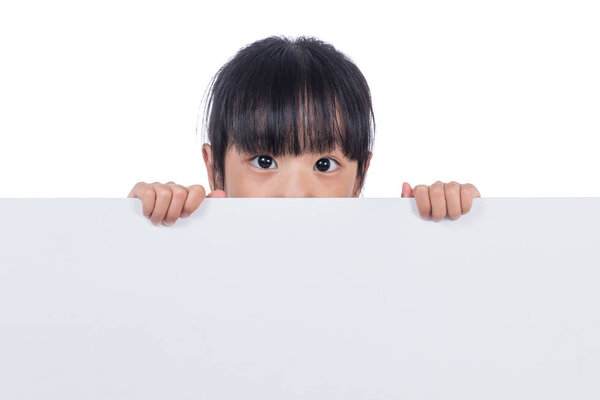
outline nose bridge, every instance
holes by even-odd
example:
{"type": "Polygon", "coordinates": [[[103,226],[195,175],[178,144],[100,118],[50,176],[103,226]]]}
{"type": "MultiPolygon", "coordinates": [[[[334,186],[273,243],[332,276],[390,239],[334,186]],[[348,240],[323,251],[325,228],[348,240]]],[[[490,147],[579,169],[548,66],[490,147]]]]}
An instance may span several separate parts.
{"type": "Polygon", "coordinates": [[[281,197],[314,197],[314,188],[313,177],[310,171],[303,170],[300,165],[295,165],[290,168],[283,174],[281,174],[281,181],[279,183],[281,190],[281,197]]]}

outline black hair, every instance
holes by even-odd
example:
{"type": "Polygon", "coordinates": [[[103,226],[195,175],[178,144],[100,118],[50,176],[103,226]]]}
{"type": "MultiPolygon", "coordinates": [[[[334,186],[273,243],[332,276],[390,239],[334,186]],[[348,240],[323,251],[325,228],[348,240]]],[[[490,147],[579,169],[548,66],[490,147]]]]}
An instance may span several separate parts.
{"type": "Polygon", "coordinates": [[[297,156],[307,151],[324,154],[338,147],[348,159],[357,161],[357,171],[358,187],[362,189],[366,173],[365,167],[373,144],[375,127],[370,90],[363,75],[351,59],[331,45],[315,38],[302,36],[292,39],[281,36],[273,36],[254,42],[240,49],[214,76],[209,86],[210,94],[206,107],[204,123],[207,127],[213,157],[212,164],[215,189],[224,190],[224,165],[226,150],[232,145],[240,152],[250,154],[267,154],[275,157],[292,154],[297,156]]]}

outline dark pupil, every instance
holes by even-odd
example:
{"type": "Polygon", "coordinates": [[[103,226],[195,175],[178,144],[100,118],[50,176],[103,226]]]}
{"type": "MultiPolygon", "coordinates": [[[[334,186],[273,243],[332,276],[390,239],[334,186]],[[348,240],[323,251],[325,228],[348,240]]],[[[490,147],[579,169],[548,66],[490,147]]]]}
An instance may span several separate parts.
{"type": "Polygon", "coordinates": [[[271,165],[272,161],[271,157],[267,156],[259,156],[258,160],[259,164],[262,168],[269,168],[271,165]]]}
{"type": "Polygon", "coordinates": [[[325,172],[329,169],[330,165],[330,163],[328,159],[322,158],[317,163],[317,167],[321,172],[325,172]]]}

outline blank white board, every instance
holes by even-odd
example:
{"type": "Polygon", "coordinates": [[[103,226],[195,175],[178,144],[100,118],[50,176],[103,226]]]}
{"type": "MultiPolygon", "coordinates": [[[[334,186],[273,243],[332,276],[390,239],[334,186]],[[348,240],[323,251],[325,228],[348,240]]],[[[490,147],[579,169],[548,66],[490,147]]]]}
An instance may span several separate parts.
{"type": "Polygon", "coordinates": [[[30,199],[0,199],[0,399],[484,399],[530,398],[559,399],[600,399],[600,198],[475,198],[472,210],[458,220],[426,221],[419,218],[414,199],[206,199],[194,215],[171,226],[154,226],[142,215],[140,199],[30,199]]]}

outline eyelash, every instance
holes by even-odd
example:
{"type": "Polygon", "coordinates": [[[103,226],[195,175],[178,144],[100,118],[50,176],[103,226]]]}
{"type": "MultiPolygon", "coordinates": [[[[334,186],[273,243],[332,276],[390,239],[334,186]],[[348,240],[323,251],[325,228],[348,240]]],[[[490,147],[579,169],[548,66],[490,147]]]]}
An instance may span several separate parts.
{"type": "MultiPolygon", "coordinates": [[[[258,166],[254,165],[253,160],[254,160],[261,156],[266,156],[270,158],[276,163],[275,158],[265,154],[259,154],[250,158],[249,161],[252,165],[259,169],[264,170],[275,169],[273,168],[262,168],[258,166]]],[[[341,168],[339,161],[332,157],[322,157],[318,160],[325,158],[323,159],[328,159],[332,160],[337,164],[337,168],[331,171],[326,172],[322,171],[317,171],[320,172],[327,173],[331,173],[336,171],[341,168]]]]}

